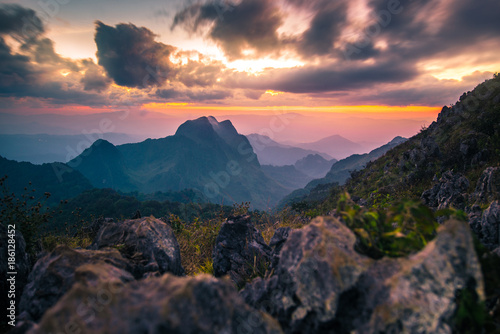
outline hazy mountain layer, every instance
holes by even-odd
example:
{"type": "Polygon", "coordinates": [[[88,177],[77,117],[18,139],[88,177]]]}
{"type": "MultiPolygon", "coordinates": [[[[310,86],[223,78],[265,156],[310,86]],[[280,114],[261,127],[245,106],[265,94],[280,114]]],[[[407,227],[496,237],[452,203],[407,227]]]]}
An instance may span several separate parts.
{"type": "Polygon", "coordinates": [[[69,163],[92,181],[94,187],[105,188],[110,187],[124,191],[137,191],[145,193],[160,191],[177,191],[185,189],[196,189],[202,191],[207,198],[216,203],[251,202],[254,207],[263,209],[274,206],[280,198],[286,194],[287,190],[263,172],[256,155],[246,137],[238,134],[230,121],[218,122],[214,117],[203,117],[196,120],[186,122],[180,126],[174,136],[154,140],[150,139],[140,143],[116,146],[104,141],[99,141],[69,163]]]}

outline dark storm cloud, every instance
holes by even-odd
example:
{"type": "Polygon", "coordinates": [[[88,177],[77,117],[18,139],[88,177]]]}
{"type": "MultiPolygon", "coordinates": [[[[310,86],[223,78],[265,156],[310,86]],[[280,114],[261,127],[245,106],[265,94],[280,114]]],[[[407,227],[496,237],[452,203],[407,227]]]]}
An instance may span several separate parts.
{"type": "Polygon", "coordinates": [[[170,54],[174,51],[174,47],[155,41],[156,35],[148,29],[143,27],[138,27],[132,24],[119,24],[115,27],[109,26],[97,20],[96,25],[95,41],[98,49],[97,56],[99,65],[103,66],[108,74],[117,84],[122,86],[143,88],[149,86],[160,86],[168,79],[171,74],[171,69],[172,65],[169,59],[170,54]]]}
{"type": "Polygon", "coordinates": [[[298,44],[299,53],[306,56],[325,55],[331,54],[333,50],[333,44],[339,36],[342,28],[346,24],[347,6],[341,3],[340,5],[329,5],[325,8],[323,8],[316,13],[311,22],[310,26],[303,34],[298,44]]]}
{"type": "Polygon", "coordinates": [[[250,48],[258,55],[267,54],[278,51],[280,47],[280,40],[277,31],[283,22],[283,17],[273,0],[243,0],[238,4],[222,4],[215,2],[193,5],[188,7],[176,14],[172,27],[182,26],[188,30],[195,32],[207,25],[211,25],[208,37],[218,43],[230,60],[244,57],[243,51],[250,48]]]}
{"type": "Polygon", "coordinates": [[[83,60],[82,63],[86,69],[85,74],[80,81],[84,86],[84,91],[93,91],[100,92],[108,88],[112,81],[112,80],[105,75],[100,67],[95,64],[92,60],[83,60]]]}
{"type": "Polygon", "coordinates": [[[44,29],[41,21],[33,10],[16,5],[0,5],[0,96],[6,98],[18,98],[31,97],[49,100],[55,104],[63,104],[72,103],[90,105],[104,103],[104,98],[98,95],[82,92],[76,83],[70,80],[58,81],[58,78],[64,79],[60,74],[60,70],[69,70],[77,73],[80,69],[76,61],[62,57],[55,52],[53,42],[49,39],[43,37],[44,29]],[[21,43],[18,53],[7,44],[2,36],[7,34],[21,43]]]}
{"type": "Polygon", "coordinates": [[[291,69],[281,69],[273,70],[256,78],[240,74],[235,74],[226,81],[227,87],[235,87],[257,89],[268,89],[293,93],[320,93],[325,92],[353,90],[363,88],[370,87],[378,83],[396,83],[408,81],[416,77],[418,73],[415,68],[403,62],[399,63],[387,61],[389,62],[372,65],[362,65],[348,66],[344,64],[340,65],[307,66],[291,69]]]}
{"type": "Polygon", "coordinates": [[[389,0],[371,0],[368,5],[372,8],[372,17],[379,21],[381,28],[379,36],[384,37],[389,44],[387,52],[414,59],[425,59],[441,53],[458,51],[462,53],[472,46],[488,39],[497,40],[500,30],[500,21],[497,16],[500,11],[500,2],[495,0],[476,1],[470,0],[459,0],[450,2],[425,0],[414,1],[408,0],[397,1],[400,5],[397,14],[387,15],[389,0]]]}
{"type": "Polygon", "coordinates": [[[8,34],[20,40],[24,43],[35,39],[45,31],[43,23],[37,15],[35,11],[15,4],[0,4],[0,34],[8,34]]]}
{"type": "Polygon", "coordinates": [[[29,57],[23,55],[13,54],[9,46],[5,43],[4,39],[0,36],[0,94],[4,96],[16,91],[21,90],[36,80],[36,73],[31,64],[29,57]]]}

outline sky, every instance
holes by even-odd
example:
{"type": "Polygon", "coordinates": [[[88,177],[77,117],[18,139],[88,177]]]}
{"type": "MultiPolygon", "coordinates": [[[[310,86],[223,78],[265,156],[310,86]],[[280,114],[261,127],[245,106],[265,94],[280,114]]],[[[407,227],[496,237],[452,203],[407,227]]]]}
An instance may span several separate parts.
{"type": "MultiPolygon", "coordinates": [[[[172,130],[162,132],[157,123],[175,119],[175,123],[205,114],[223,118],[232,116],[240,126],[240,132],[265,132],[274,116],[301,114],[287,131],[274,131],[278,138],[288,139],[294,136],[305,141],[339,133],[353,140],[379,142],[398,135],[409,136],[434,120],[442,107],[456,102],[459,96],[500,71],[500,0],[224,0],[217,1],[159,0],[19,0],[15,2],[0,1],[0,113],[21,115],[56,114],[67,116],[123,112],[135,115],[165,115],[170,117],[150,117],[155,121],[143,124],[142,132],[153,137],[171,134],[172,130]]],[[[136,122],[133,116],[127,122],[136,122]]]]}

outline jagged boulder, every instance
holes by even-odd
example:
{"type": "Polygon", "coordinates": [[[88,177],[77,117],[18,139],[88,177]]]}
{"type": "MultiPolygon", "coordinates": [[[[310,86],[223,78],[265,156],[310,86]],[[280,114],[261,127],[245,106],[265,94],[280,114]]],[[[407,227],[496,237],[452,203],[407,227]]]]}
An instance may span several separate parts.
{"type": "Polygon", "coordinates": [[[291,227],[281,227],[276,230],[273,236],[270,241],[269,245],[272,251],[271,256],[272,261],[270,269],[271,271],[277,267],[280,257],[280,253],[282,248],[289,236],[292,231],[291,227]]]}
{"type": "Polygon", "coordinates": [[[436,184],[431,189],[424,191],[421,197],[424,203],[431,208],[440,209],[451,207],[458,209],[464,209],[466,202],[467,192],[469,185],[468,179],[459,173],[454,173],[451,170],[444,173],[436,184]]]}
{"type": "Polygon", "coordinates": [[[51,307],[77,282],[83,285],[95,286],[102,282],[127,282],[134,279],[130,272],[132,268],[129,262],[121,256],[116,249],[108,249],[97,251],[78,249],[72,249],[63,245],[57,247],[49,254],[37,261],[30,275],[21,298],[20,309],[23,313],[22,320],[27,321],[32,320],[36,321],[40,319],[47,309],[51,307]]]}
{"type": "Polygon", "coordinates": [[[478,296],[479,301],[484,299],[484,289],[481,268],[474,250],[473,239],[469,229],[465,223],[457,221],[449,221],[440,227],[437,238],[420,252],[406,259],[395,260],[399,269],[392,275],[378,284],[380,290],[384,290],[385,297],[377,302],[373,296],[369,304],[378,303],[370,317],[370,321],[360,327],[360,332],[373,333],[389,332],[426,333],[452,333],[451,322],[452,318],[457,311],[456,298],[463,289],[468,289],[478,296]]]}
{"type": "Polygon", "coordinates": [[[7,298],[9,293],[13,288],[16,305],[19,305],[20,297],[26,284],[31,266],[28,255],[26,252],[26,244],[22,233],[17,229],[11,226],[7,226],[2,223],[0,225],[0,289],[3,295],[0,299],[0,306],[1,310],[0,314],[2,318],[1,322],[13,320],[7,317],[7,311],[11,298],[7,298]],[[7,274],[14,271],[17,274],[7,274]]]}
{"type": "Polygon", "coordinates": [[[492,201],[500,199],[500,167],[489,167],[484,170],[477,183],[473,196],[477,202],[482,203],[489,203],[492,201]]]}
{"type": "Polygon", "coordinates": [[[356,238],[350,230],[336,219],[326,217],[313,220],[308,226],[292,232],[281,251],[281,257],[274,276],[266,281],[260,279],[248,286],[242,291],[242,295],[250,305],[268,311],[278,319],[287,333],[314,333],[325,329],[333,321],[338,310],[343,307],[339,302],[340,296],[352,288],[362,273],[367,270],[372,260],[358,254],[354,249],[356,238]]]}
{"type": "Polygon", "coordinates": [[[500,205],[499,201],[494,201],[483,213],[481,220],[481,230],[480,239],[485,246],[492,250],[500,246],[500,205]]]}
{"type": "Polygon", "coordinates": [[[105,222],[99,231],[96,238],[91,246],[91,249],[100,249],[108,247],[116,247],[124,257],[130,260],[134,267],[133,273],[136,278],[153,275],[160,275],[167,272],[180,276],[184,274],[184,270],[181,264],[180,249],[176,238],[170,226],[160,220],[150,217],[144,217],[144,218],[119,222],[109,221],[105,222]]]}
{"type": "Polygon", "coordinates": [[[207,275],[186,278],[166,274],[160,277],[148,278],[125,285],[110,286],[105,284],[94,286],[77,284],[52,308],[47,312],[39,324],[29,333],[58,333],[63,331],[83,333],[181,333],[185,334],[196,333],[282,333],[279,324],[269,316],[246,305],[230,282],[217,279],[207,275]]]}
{"type": "Polygon", "coordinates": [[[215,277],[220,277],[225,275],[229,275],[231,279],[238,286],[243,286],[251,273],[254,265],[270,263],[271,259],[271,249],[265,242],[260,231],[257,230],[251,222],[249,215],[228,218],[222,225],[219,233],[216,239],[216,243],[213,252],[213,265],[215,277]]]}
{"type": "Polygon", "coordinates": [[[259,278],[247,285],[240,293],[248,303],[258,309],[265,310],[278,319],[286,333],[451,333],[452,318],[457,310],[456,297],[463,289],[470,289],[481,301],[483,297],[483,281],[480,266],[475,252],[469,227],[463,222],[449,221],[440,227],[437,237],[420,252],[407,258],[373,260],[354,252],[355,235],[337,219],[322,217],[315,220],[308,226],[291,233],[283,248],[276,275],[266,280],[259,278]]]}

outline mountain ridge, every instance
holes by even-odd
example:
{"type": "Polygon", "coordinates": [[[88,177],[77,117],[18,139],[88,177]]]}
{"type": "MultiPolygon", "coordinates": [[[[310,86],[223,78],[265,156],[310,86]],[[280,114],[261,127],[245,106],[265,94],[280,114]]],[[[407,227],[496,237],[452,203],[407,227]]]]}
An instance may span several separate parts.
{"type": "MultiPolygon", "coordinates": [[[[213,117],[203,117],[183,123],[174,135],[159,139],[149,139],[140,143],[115,146],[113,154],[115,162],[100,153],[100,147],[76,158],[81,162],[73,166],[92,180],[94,186],[102,188],[102,180],[112,179],[122,181],[113,183],[118,190],[127,191],[136,190],[146,193],[161,191],[179,191],[185,189],[196,189],[202,191],[214,202],[250,202],[257,208],[267,208],[275,203],[288,191],[273,179],[269,178],[260,168],[260,164],[247,138],[239,134],[230,121],[219,122],[213,117]]],[[[111,149],[110,145],[104,144],[106,148],[111,149]]]]}

